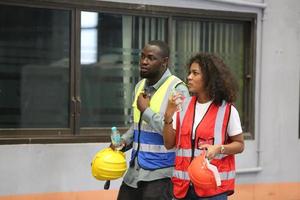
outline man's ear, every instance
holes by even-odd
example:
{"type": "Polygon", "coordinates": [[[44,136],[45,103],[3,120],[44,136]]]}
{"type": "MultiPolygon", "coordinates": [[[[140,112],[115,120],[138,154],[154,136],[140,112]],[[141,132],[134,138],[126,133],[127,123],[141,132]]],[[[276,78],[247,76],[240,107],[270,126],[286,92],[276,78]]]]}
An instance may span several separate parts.
{"type": "Polygon", "coordinates": [[[163,63],[164,67],[168,68],[166,67],[168,67],[169,57],[165,57],[164,59],[163,57],[163,62],[164,64],[163,63]]]}

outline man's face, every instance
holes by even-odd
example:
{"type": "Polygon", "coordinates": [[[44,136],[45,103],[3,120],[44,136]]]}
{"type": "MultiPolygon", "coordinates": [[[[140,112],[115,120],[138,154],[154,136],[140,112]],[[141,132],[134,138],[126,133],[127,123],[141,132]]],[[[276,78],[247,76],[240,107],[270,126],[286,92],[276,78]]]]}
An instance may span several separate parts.
{"type": "Polygon", "coordinates": [[[164,58],[163,59],[161,51],[159,47],[154,45],[146,45],[142,51],[141,53],[140,62],[140,76],[143,78],[152,79],[156,79],[161,77],[165,70],[167,65],[167,61],[168,57],[164,58]]]}

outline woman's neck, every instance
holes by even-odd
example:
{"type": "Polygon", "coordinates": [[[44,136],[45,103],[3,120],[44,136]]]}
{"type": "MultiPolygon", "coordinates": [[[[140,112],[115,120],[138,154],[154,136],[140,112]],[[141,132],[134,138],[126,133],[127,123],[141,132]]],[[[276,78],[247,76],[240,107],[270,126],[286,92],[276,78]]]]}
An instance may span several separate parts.
{"type": "Polygon", "coordinates": [[[200,103],[206,103],[210,101],[211,100],[209,96],[210,95],[208,95],[205,93],[200,93],[202,94],[198,94],[197,97],[197,101],[200,103]]]}

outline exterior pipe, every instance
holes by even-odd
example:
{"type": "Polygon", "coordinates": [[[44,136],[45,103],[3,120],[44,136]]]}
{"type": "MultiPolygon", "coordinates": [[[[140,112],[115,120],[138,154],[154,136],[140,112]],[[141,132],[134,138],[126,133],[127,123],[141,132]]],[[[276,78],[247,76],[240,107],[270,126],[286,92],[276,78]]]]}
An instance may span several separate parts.
{"type": "Polygon", "coordinates": [[[206,1],[215,2],[229,4],[240,6],[244,6],[253,7],[265,9],[267,6],[267,4],[263,2],[263,3],[248,2],[240,0],[208,0],[206,1]]]}
{"type": "MultiPolygon", "coordinates": [[[[265,9],[262,10],[261,22],[260,39],[260,43],[259,47],[260,51],[260,58],[259,62],[260,66],[259,67],[260,71],[259,76],[259,96],[260,100],[258,106],[258,111],[261,112],[261,99],[262,93],[261,89],[262,79],[262,67],[263,49],[263,32],[264,26],[263,28],[265,17],[265,9]]],[[[257,165],[256,169],[258,169],[260,170],[256,172],[258,172],[262,170],[261,163],[261,134],[257,134],[257,165]]],[[[260,130],[261,126],[261,115],[259,112],[258,117],[258,127],[260,130]]],[[[266,0],[261,1],[264,3],[265,1],[266,0]]]]}

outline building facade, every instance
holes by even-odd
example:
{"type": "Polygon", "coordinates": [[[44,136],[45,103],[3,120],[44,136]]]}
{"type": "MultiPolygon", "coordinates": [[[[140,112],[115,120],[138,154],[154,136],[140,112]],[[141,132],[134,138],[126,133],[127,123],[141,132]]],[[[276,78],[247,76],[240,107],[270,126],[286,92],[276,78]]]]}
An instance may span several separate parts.
{"type": "MultiPolygon", "coordinates": [[[[171,0],[160,1],[152,0],[110,0],[106,1],[60,0],[22,0],[6,1],[0,0],[0,7],[0,176],[1,180],[0,187],[0,200],[40,193],[42,200],[43,194],[56,193],[103,191],[104,183],[94,179],[90,172],[90,163],[95,153],[109,144],[110,127],[117,126],[123,133],[130,124],[131,99],[135,83],[139,80],[138,66],[140,51],[147,42],[154,39],[165,40],[171,47],[170,67],[171,71],[184,79],[186,75],[185,64],[189,57],[198,51],[211,52],[221,56],[232,69],[239,83],[239,97],[236,103],[239,112],[246,140],[245,151],[237,157],[237,182],[241,189],[253,195],[259,192],[252,188],[256,185],[263,185],[265,194],[264,199],[278,197],[282,188],[291,194],[283,199],[300,199],[299,189],[300,185],[300,133],[299,129],[300,117],[299,96],[300,92],[300,3],[296,0],[171,0]]],[[[111,190],[117,190],[122,180],[112,181],[111,190]]],[[[68,199],[80,198],[69,194],[68,199]]]]}

